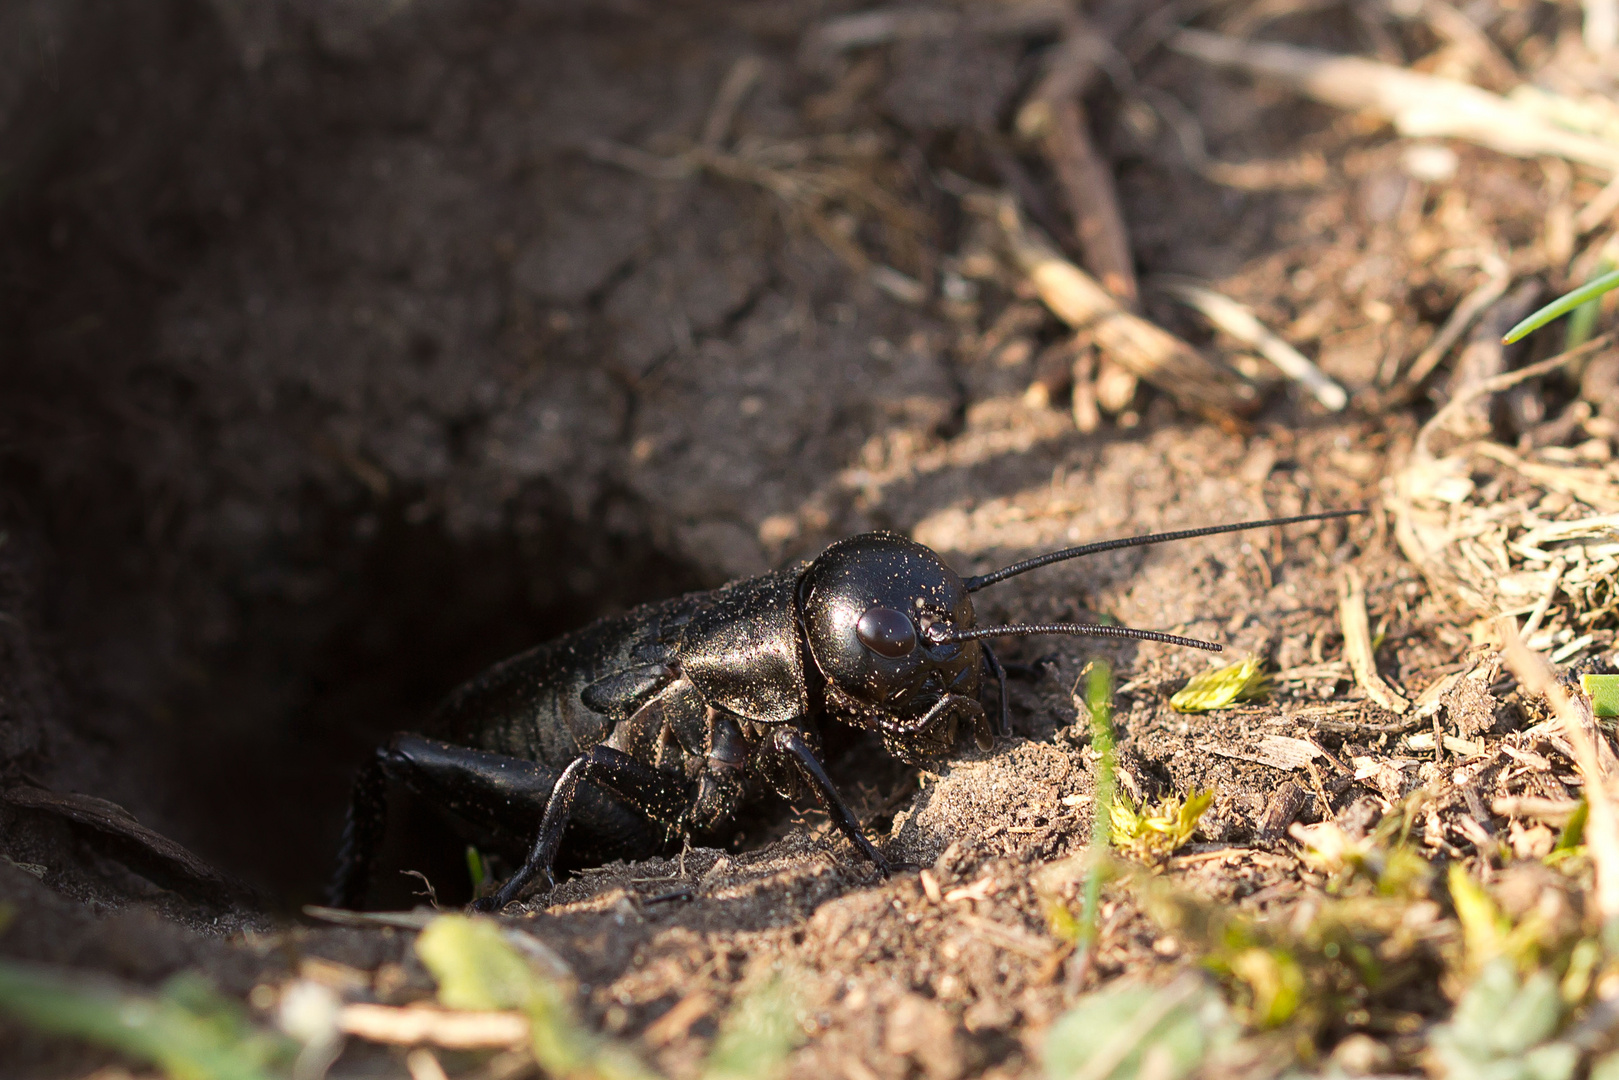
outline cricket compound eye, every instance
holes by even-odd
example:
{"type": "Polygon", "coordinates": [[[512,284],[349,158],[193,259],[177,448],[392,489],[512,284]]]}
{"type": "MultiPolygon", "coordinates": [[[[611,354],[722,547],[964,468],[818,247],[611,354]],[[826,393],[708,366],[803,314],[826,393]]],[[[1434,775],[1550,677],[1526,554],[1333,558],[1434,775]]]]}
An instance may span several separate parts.
{"type": "Polygon", "coordinates": [[[886,658],[897,659],[909,655],[918,643],[915,628],[908,616],[890,608],[878,606],[868,609],[859,619],[856,626],[856,634],[861,643],[873,652],[886,658]]]}

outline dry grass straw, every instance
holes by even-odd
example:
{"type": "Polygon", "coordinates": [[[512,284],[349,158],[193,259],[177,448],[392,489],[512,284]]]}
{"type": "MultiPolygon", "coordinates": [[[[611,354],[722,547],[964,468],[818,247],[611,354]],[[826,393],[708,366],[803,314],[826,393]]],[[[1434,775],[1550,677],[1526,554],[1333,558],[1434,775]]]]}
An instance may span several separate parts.
{"type": "Polygon", "coordinates": [[[1385,485],[1385,503],[1394,515],[1396,542],[1436,590],[1483,617],[1530,615],[1524,634],[1534,645],[1571,644],[1594,631],[1619,627],[1619,463],[1581,463],[1556,450],[1522,454],[1485,439],[1467,440],[1440,454],[1434,445],[1452,431],[1451,422],[1475,401],[1563,367],[1613,343],[1609,335],[1552,358],[1483,381],[1459,393],[1424,426],[1405,465],[1385,485]],[[1479,483],[1474,477],[1481,460],[1498,466],[1495,478],[1479,483]]]}
{"type": "Polygon", "coordinates": [[[1285,376],[1299,384],[1327,409],[1334,412],[1342,411],[1348,404],[1347,392],[1305,356],[1263,324],[1250,308],[1231,298],[1199,284],[1188,282],[1169,282],[1167,290],[1199,311],[1220,329],[1254,348],[1285,376]]]}
{"type": "Polygon", "coordinates": [[[1615,811],[1609,771],[1604,767],[1597,740],[1603,738],[1593,723],[1579,710],[1544,659],[1528,648],[1514,628],[1506,627],[1503,658],[1526,690],[1544,696],[1574,752],[1576,763],[1584,779],[1589,815],[1586,832],[1587,844],[1595,868],[1597,904],[1605,924],[1619,918],[1619,817],[1615,811]]]}
{"type": "Polygon", "coordinates": [[[337,1025],[342,1033],[374,1042],[403,1045],[429,1044],[451,1049],[501,1048],[515,1046],[529,1040],[530,1025],[527,1017],[516,1011],[464,1011],[419,1004],[403,1007],[366,1003],[352,1003],[343,1006],[337,1025]]]}
{"type": "Polygon", "coordinates": [[[1254,408],[1258,393],[1234,372],[1197,351],[1192,346],[1150,322],[1124,309],[1096,280],[1062,256],[1050,241],[1026,224],[1010,196],[968,196],[965,205],[994,221],[1017,270],[1028,280],[1047,307],[1072,328],[1088,332],[1098,347],[1124,368],[1169,394],[1181,405],[1225,424],[1254,408]]]}
{"type": "Polygon", "coordinates": [[[1352,566],[1345,566],[1340,583],[1340,620],[1344,641],[1344,655],[1356,677],[1357,682],[1372,701],[1397,714],[1403,714],[1411,708],[1410,701],[1381,678],[1377,670],[1365,599],[1365,582],[1358,569],[1352,566]]]}
{"type": "Polygon", "coordinates": [[[1458,138],[1516,157],[1553,156],[1619,174],[1619,143],[1597,135],[1571,131],[1550,121],[1534,101],[1503,97],[1463,82],[1421,74],[1369,60],[1279,44],[1257,44],[1196,30],[1181,30],[1169,42],[1172,49],[1208,62],[1285,80],[1316,100],[1345,109],[1370,109],[1388,118],[1401,134],[1409,137],[1458,138]]]}
{"type": "Polygon", "coordinates": [[[1407,399],[1414,397],[1423,383],[1477,318],[1504,296],[1512,280],[1509,265],[1498,255],[1492,252],[1485,260],[1486,279],[1472,290],[1455,308],[1433,340],[1415,359],[1404,377],[1400,397],[1407,399]]]}

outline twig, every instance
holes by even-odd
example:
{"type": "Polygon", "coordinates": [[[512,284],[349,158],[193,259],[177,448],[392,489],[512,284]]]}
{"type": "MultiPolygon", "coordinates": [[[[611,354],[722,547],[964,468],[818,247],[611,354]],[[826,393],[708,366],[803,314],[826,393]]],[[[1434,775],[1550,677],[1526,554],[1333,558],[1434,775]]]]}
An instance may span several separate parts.
{"type": "Polygon", "coordinates": [[[1080,100],[1099,68],[1098,57],[1106,46],[1081,20],[1073,20],[1044,75],[1017,116],[1016,129],[1026,138],[1036,138],[1052,167],[1067,202],[1085,267],[1114,295],[1132,306],[1139,294],[1127,229],[1117,199],[1112,172],[1090,139],[1085,111],[1080,100]]]}
{"type": "Polygon", "coordinates": [[[1564,825],[1578,806],[1578,801],[1570,799],[1553,799],[1525,796],[1501,797],[1492,800],[1491,809],[1497,816],[1528,818],[1559,826],[1564,825]]]}
{"type": "Polygon", "coordinates": [[[1373,702],[1397,714],[1404,714],[1410,707],[1409,701],[1381,678],[1376,669],[1365,599],[1364,580],[1358,569],[1351,565],[1345,567],[1340,583],[1340,619],[1344,642],[1344,654],[1359,684],[1373,702]]]}
{"type": "Polygon", "coordinates": [[[1072,371],[1072,414],[1078,431],[1088,434],[1095,432],[1100,427],[1101,421],[1097,391],[1097,359],[1095,350],[1087,344],[1074,359],[1072,371]]]}
{"type": "Polygon", "coordinates": [[[657,1047],[669,1044],[681,1038],[699,1020],[713,1009],[715,1002],[712,996],[705,991],[695,990],[685,996],[647,1028],[643,1037],[649,1045],[657,1047]]]}
{"type": "Polygon", "coordinates": [[[529,1037],[529,1020],[522,1013],[501,1011],[466,1011],[419,1005],[396,1007],[364,1003],[344,1005],[339,1015],[338,1026],[343,1033],[375,1042],[404,1045],[427,1043],[447,1048],[464,1049],[507,1047],[521,1043],[529,1037]]]}
{"type": "Polygon", "coordinates": [[[969,197],[964,204],[990,217],[1000,226],[1015,264],[1026,275],[1047,307],[1073,328],[1089,330],[1098,346],[1135,374],[1162,389],[1186,407],[1226,422],[1254,406],[1257,396],[1252,387],[1168,332],[1122,309],[1117,300],[1088,275],[1058,254],[1049,242],[1026,226],[1009,196],[983,198],[969,197]]]}
{"type": "MultiPolygon", "coordinates": [[[[1446,749],[1465,758],[1481,756],[1488,751],[1483,743],[1468,740],[1442,732],[1438,740],[1432,732],[1418,732],[1405,739],[1405,745],[1413,751],[1434,750],[1437,758],[1437,748],[1441,745],[1446,749]]],[[[1437,711],[1429,715],[1433,726],[1439,728],[1439,715],[1437,711]]]]}
{"type": "Polygon", "coordinates": [[[424,1048],[418,1048],[406,1055],[406,1066],[412,1080],[449,1080],[442,1065],[431,1051],[424,1048]]]}
{"type": "Polygon", "coordinates": [[[1619,176],[1616,176],[1584,207],[1574,217],[1574,226],[1577,233],[1584,234],[1596,229],[1611,217],[1619,208],[1619,176]]]}
{"type": "Polygon", "coordinates": [[[1551,577],[1549,584],[1531,612],[1521,631],[1521,635],[1525,641],[1531,640],[1539,628],[1557,592],[1563,576],[1567,568],[1567,560],[1560,556],[1553,561],[1550,569],[1551,577]]]}
{"type": "Polygon", "coordinates": [[[1416,73],[1360,58],[1277,44],[1255,44],[1197,30],[1182,30],[1168,41],[1173,50],[1212,63],[1281,78],[1319,101],[1345,109],[1374,109],[1389,118],[1404,137],[1456,137],[1516,157],[1558,156],[1619,174],[1619,145],[1559,128],[1537,115],[1500,96],[1465,83],[1416,73]]]}
{"type": "Polygon", "coordinates": [[[1585,779],[1585,792],[1588,804],[1587,843],[1595,868],[1598,909],[1606,922],[1619,918],[1619,824],[1608,785],[1609,778],[1602,765],[1592,733],[1582,721],[1580,714],[1544,659],[1527,647],[1515,629],[1510,626],[1505,627],[1504,660],[1526,690],[1543,695],[1574,751],[1576,764],[1585,779]]]}
{"type": "Polygon", "coordinates": [[[1490,38],[1465,14],[1444,0],[1422,0],[1421,15],[1435,33],[1469,53],[1477,64],[1486,71],[1491,80],[1503,86],[1511,86],[1519,80],[1511,63],[1490,38]]]}
{"type": "MultiPolygon", "coordinates": [[[[1256,840],[1261,843],[1272,843],[1285,834],[1304,807],[1306,793],[1300,785],[1292,781],[1285,781],[1273,794],[1261,818],[1256,834],[1256,840]]],[[[1324,802],[1319,811],[1324,815],[1330,811],[1330,806],[1324,802]]]]}
{"type": "Polygon", "coordinates": [[[1062,188],[1087,269],[1098,278],[1106,290],[1131,306],[1140,295],[1126,228],[1116,197],[1112,174],[1090,140],[1083,108],[1076,100],[1052,102],[1040,144],[1062,188]]]}
{"type": "Polygon", "coordinates": [[[757,82],[765,69],[762,60],[754,55],[744,55],[733,64],[719,88],[704,125],[699,145],[711,151],[718,151],[727,140],[737,111],[748,93],[757,82]]]}
{"type": "Polygon", "coordinates": [[[1419,388],[1477,316],[1497,301],[1505,292],[1511,281],[1511,274],[1506,262],[1497,255],[1491,255],[1485,265],[1488,277],[1458,304],[1433,340],[1415,359],[1403,379],[1403,389],[1395,393],[1396,400],[1403,401],[1414,395],[1419,388]]]}
{"type": "Polygon", "coordinates": [[[1187,283],[1171,283],[1167,287],[1170,292],[1201,312],[1219,328],[1256,349],[1286,376],[1301,385],[1325,407],[1334,412],[1343,410],[1349,401],[1345,390],[1288,343],[1263,325],[1250,309],[1229,297],[1197,284],[1187,283]]]}

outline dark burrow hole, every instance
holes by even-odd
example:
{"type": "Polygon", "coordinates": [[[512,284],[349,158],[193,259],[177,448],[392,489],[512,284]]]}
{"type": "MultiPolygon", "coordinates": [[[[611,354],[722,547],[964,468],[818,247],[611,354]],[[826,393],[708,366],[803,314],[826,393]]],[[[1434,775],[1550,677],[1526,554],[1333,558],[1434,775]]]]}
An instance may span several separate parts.
{"type": "MultiPolygon", "coordinates": [[[[361,512],[307,500],[297,516],[312,525],[289,539],[264,563],[227,568],[183,567],[156,580],[197,577],[175,594],[145,588],[100,568],[162,563],[162,554],[119,548],[132,540],[129,529],[77,528],[85,517],[50,505],[52,494],[36,490],[47,513],[54,576],[72,584],[43,588],[48,629],[73,668],[101,667],[74,681],[65,705],[69,725],[89,722],[115,780],[111,791],[89,791],[125,802],[145,822],[264,892],[278,909],[318,901],[332,866],[354,771],[392,731],[417,729],[450,690],[494,662],[612,611],[708,584],[644,536],[608,532],[597,522],[536,510],[539,493],[517,502],[529,529],[455,538],[436,520],[412,524],[404,497],[361,512]],[[140,632],[154,612],[182,621],[197,609],[199,591],[228,606],[234,630],[223,644],[197,649],[178,666],[140,632]],[[147,698],[124,694],[128,687],[147,688],[147,698]]],[[[421,884],[396,872],[410,867],[428,874],[446,903],[469,899],[463,841],[427,809],[402,799],[372,906],[410,906],[421,884]]]]}

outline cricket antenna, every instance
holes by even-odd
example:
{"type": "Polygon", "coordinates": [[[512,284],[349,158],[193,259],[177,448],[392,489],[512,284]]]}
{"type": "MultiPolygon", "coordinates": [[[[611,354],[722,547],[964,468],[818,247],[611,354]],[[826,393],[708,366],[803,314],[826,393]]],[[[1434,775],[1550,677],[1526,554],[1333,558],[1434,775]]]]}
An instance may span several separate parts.
{"type": "Polygon", "coordinates": [[[1332,511],[1242,523],[1221,525],[1117,539],[1093,543],[1036,556],[987,574],[964,578],[963,582],[969,593],[1031,570],[1054,563],[1110,550],[1156,544],[1171,541],[1301,522],[1354,516],[1369,513],[1365,508],[1332,511]]]}
{"type": "Polygon", "coordinates": [[[931,644],[955,643],[1001,636],[1057,635],[1091,637],[1124,638],[1154,641],[1218,652],[1224,648],[1218,643],[1161,632],[1107,624],[1058,623],[1054,624],[1013,624],[952,631],[936,623],[923,632],[931,644]]]}

